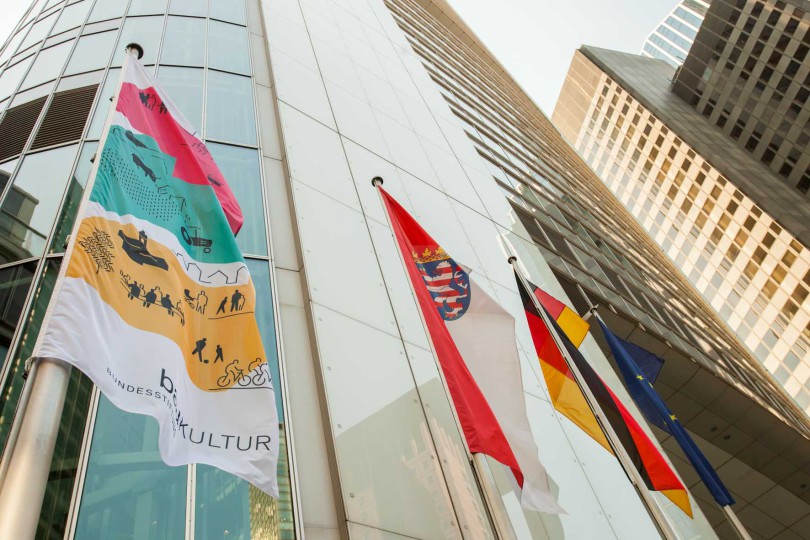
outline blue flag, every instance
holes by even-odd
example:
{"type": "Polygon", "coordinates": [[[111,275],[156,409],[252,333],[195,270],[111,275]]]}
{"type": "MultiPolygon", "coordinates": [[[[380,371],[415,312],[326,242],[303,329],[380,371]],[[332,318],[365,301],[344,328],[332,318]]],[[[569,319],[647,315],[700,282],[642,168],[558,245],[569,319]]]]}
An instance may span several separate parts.
{"type": "Polygon", "coordinates": [[[646,355],[653,354],[615,336],[599,318],[599,322],[612,353],[625,381],[629,393],[648,421],[672,435],[679,444],[717,503],[722,506],[731,505],[735,502],[713,468],[681,423],[665,404],[641,369],[636,354],[639,349],[645,353],[641,357],[642,363],[647,360],[646,355]]]}

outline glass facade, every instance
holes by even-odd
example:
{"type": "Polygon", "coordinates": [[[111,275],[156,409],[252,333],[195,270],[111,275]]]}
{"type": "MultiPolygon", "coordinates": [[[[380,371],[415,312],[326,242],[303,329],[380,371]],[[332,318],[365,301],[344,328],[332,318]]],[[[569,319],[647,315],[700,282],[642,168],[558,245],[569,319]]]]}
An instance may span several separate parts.
{"type": "MultiPolygon", "coordinates": [[[[193,125],[199,129],[226,175],[244,211],[245,225],[239,239],[257,290],[257,317],[276,381],[281,381],[277,351],[276,324],[262,161],[263,149],[257,132],[256,75],[243,2],[192,2],[157,0],[108,1],[37,1],[0,54],[0,188],[0,280],[3,284],[3,367],[0,373],[0,447],[4,446],[23,381],[21,372],[35,341],[82,195],[120,71],[124,45],[135,40],[145,48],[144,63],[155,73],[193,125]]],[[[296,537],[281,388],[275,389],[282,436],[278,471],[281,499],[273,499],[231,475],[205,466],[167,467],[157,451],[157,424],[152,418],[123,412],[97,393],[83,374],[73,372],[37,537],[167,539],[171,538],[288,539],[296,537]]],[[[266,73],[264,50],[260,48],[259,71],[266,73]]]]}
{"type": "MultiPolygon", "coordinates": [[[[491,509],[499,508],[518,539],[607,538],[642,540],[657,537],[656,528],[617,460],[552,407],[506,254],[517,254],[528,278],[582,313],[596,303],[617,332],[667,359],[656,385],[711,458],[734,494],[760,512],[769,496],[792,502],[801,489],[780,479],[801,478],[794,443],[804,441],[810,428],[790,399],[751,365],[757,365],[621,205],[442,0],[38,0],[0,53],[0,200],[5,234],[0,236],[4,358],[0,375],[0,442],[4,445],[23,384],[21,376],[38,334],[103,128],[127,43],[135,40],[145,48],[144,60],[207,143],[242,206],[247,221],[237,240],[245,253],[260,301],[256,315],[275,378],[282,447],[277,471],[281,497],[274,501],[239,479],[206,466],[166,467],[157,455],[155,421],[115,409],[78,371],[73,374],[40,524],[40,537],[57,539],[126,538],[139,539],[440,538],[496,538],[491,509]],[[377,193],[369,182],[383,176],[386,189],[460,262],[471,268],[473,279],[515,317],[527,414],[556,498],[568,514],[548,515],[522,510],[515,477],[497,461],[486,461],[497,489],[487,496],[469,455],[377,193]],[[752,462],[771,456],[758,470],[752,462]]],[[[681,538],[723,538],[724,520],[669,437],[650,428],[691,492],[694,520],[657,494],[655,499],[681,538]]],[[[590,335],[580,349],[638,419],[642,419],[616,375],[597,335],[590,335]]]]}
{"type": "Polygon", "coordinates": [[[641,51],[642,55],[663,60],[674,67],[678,67],[683,63],[687,56],[705,16],[709,3],[702,0],[683,0],[675,7],[646,39],[641,51]]]}

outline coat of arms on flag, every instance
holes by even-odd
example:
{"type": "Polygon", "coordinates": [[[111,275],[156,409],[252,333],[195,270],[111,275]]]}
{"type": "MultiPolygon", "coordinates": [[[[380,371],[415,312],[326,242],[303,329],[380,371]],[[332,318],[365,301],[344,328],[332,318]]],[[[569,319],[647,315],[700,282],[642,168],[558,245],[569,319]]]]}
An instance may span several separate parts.
{"type": "Polygon", "coordinates": [[[433,250],[426,248],[421,254],[413,253],[414,260],[427,289],[433,299],[440,314],[444,320],[454,320],[462,316],[470,304],[470,285],[468,273],[464,270],[440,248],[433,250]]]}
{"type": "Polygon", "coordinates": [[[278,449],[278,424],[273,385],[255,315],[257,300],[251,276],[234,238],[242,223],[241,209],[205,145],[161,88],[139,62],[129,57],[122,72],[108,129],[103,136],[89,197],[82,206],[57,293],[49,309],[50,321],[35,349],[35,356],[61,359],[83,370],[115,405],[126,411],[154,416],[160,425],[159,442],[161,457],[168,464],[208,463],[239,476],[277,497],[276,468],[278,449]]]}

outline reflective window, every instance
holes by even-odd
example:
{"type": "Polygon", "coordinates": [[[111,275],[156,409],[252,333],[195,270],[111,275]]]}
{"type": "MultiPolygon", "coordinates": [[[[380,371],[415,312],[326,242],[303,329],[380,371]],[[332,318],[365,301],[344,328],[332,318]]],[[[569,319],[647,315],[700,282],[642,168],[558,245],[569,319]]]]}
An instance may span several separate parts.
{"type": "Polygon", "coordinates": [[[45,247],[45,243],[55,219],[58,207],[79,145],[72,145],[52,150],[29,155],[24,158],[13,184],[6,194],[0,209],[0,236],[3,240],[4,247],[0,254],[0,264],[43,254],[45,247]]]}
{"type": "Polygon", "coordinates": [[[21,90],[35,86],[56,78],[61,71],[69,54],[72,47],[72,42],[66,42],[59,45],[40,51],[23,84],[21,90]]]}
{"type": "Polygon", "coordinates": [[[46,35],[55,21],[55,15],[51,15],[35,23],[21,45],[21,51],[32,45],[41,41],[46,35]]]}
{"type": "Polygon", "coordinates": [[[140,44],[144,51],[144,55],[141,61],[144,65],[154,64],[156,61],[160,38],[163,28],[164,16],[152,16],[148,17],[144,17],[126,18],[120,39],[114,53],[112,65],[117,66],[121,66],[124,59],[126,45],[133,42],[140,44]]]}
{"type": "Polygon", "coordinates": [[[245,15],[245,7],[244,0],[210,0],[210,17],[213,18],[244,25],[246,24],[245,15]]]}
{"type": "Polygon", "coordinates": [[[237,243],[243,253],[258,255],[267,255],[265,225],[258,152],[255,150],[213,143],[207,145],[222,173],[234,193],[244,215],[244,224],[237,237],[237,243]]]}
{"type": "Polygon", "coordinates": [[[113,46],[116,36],[116,31],[109,31],[80,37],[66,69],[65,75],[69,75],[99,69],[107,65],[109,58],[109,52],[113,46]]]}
{"type": "Polygon", "coordinates": [[[0,78],[0,100],[7,98],[15,91],[23,76],[26,72],[33,59],[33,55],[32,55],[5,70],[0,78]]]}
{"type": "Polygon", "coordinates": [[[206,23],[204,19],[170,16],[168,19],[160,63],[193,66],[204,66],[206,23]]]}
{"type": "Polygon", "coordinates": [[[63,253],[65,249],[65,243],[72,230],[78,210],[90,172],[92,165],[91,160],[98,146],[98,142],[89,142],[84,145],[74,172],[70,180],[64,204],[57,220],[51,245],[50,253],[63,253]]]}
{"type": "MultiPolygon", "coordinates": [[[[0,270],[0,308],[2,312],[3,329],[0,335],[0,358],[5,360],[11,343],[11,339],[16,328],[36,267],[35,261],[0,270]]],[[[28,356],[18,355],[16,361],[10,365],[4,388],[0,394],[0,450],[4,447],[19,396],[23,381],[21,375],[24,363],[28,356]]],[[[45,304],[42,308],[44,314],[45,304]]]]}
{"type": "Polygon", "coordinates": [[[73,28],[80,26],[84,21],[92,4],[92,0],[84,0],[65,7],[53,29],[50,35],[54,35],[73,28]]]}
{"type": "Polygon", "coordinates": [[[167,467],[160,458],[158,447],[158,424],[151,416],[127,413],[117,408],[106,398],[102,396],[99,403],[77,523],[76,539],[124,538],[146,540],[183,539],[185,534],[186,492],[187,467],[167,467]]]}
{"type": "Polygon", "coordinates": [[[87,137],[89,139],[96,139],[100,138],[111,104],[110,97],[114,96],[120,73],[120,69],[110,69],[106,78],[89,127],[87,137]]]}
{"type": "Polygon", "coordinates": [[[1,195],[7,184],[9,179],[13,173],[19,160],[18,159],[14,159],[1,164],[0,165],[0,193],[1,195]]]}
{"type": "Polygon", "coordinates": [[[201,130],[203,101],[203,79],[204,73],[202,69],[165,66],[161,66],[158,75],[158,80],[186,118],[195,129],[201,130]]]}
{"type": "Polygon", "coordinates": [[[207,2],[198,0],[170,0],[169,14],[185,15],[205,17],[207,10],[207,2]]]}
{"type": "Polygon", "coordinates": [[[250,58],[248,48],[248,38],[246,28],[226,23],[215,21],[210,21],[209,38],[208,64],[210,68],[250,75],[250,58]]]}
{"type": "Polygon", "coordinates": [[[102,1],[96,1],[96,2],[89,18],[88,17],[88,22],[94,22],[123,16],[129,0],[104,0],[102,1]]]}
{"type": "Polygon", "coordinates": [[[6,59],[10,58],[13,53],[16,52],[17,47],[23,38],[25,34],[25,29],[20,29],[11,39],[6,47],[0,55],[0,64],[2,64],[6,59]]]}
{"type": "Polygon", "coordinates": [[[163,14],[166,12],[167,0],[132,0],[128,13],[128,16],[137,15],[148,15],[163,14]]]}
{"type": "Polygon", "coordinates": [[[256,146],[256,133],[251,78],[214,71],[208,71],[208,97],[206,111],[206,137],[214,139],[256,146]]]}

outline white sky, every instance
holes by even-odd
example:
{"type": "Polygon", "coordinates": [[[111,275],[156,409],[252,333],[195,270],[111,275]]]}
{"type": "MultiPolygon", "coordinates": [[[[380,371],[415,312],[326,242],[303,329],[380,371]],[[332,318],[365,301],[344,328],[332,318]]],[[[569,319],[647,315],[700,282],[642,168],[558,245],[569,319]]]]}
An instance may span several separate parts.
{"type": "MultiPolygon", "coordinates": [[[[566,74],[573,52],[582,44],[634,53],[638,53],[645,38],[657,24],[676,4],[678,0],[448,0],[451,4],[479,37],[545,112],[550,116],[566,74]]],[[[29,4],[29,0],[0,0],[0,45],[4,42],[29,4]]]]}

